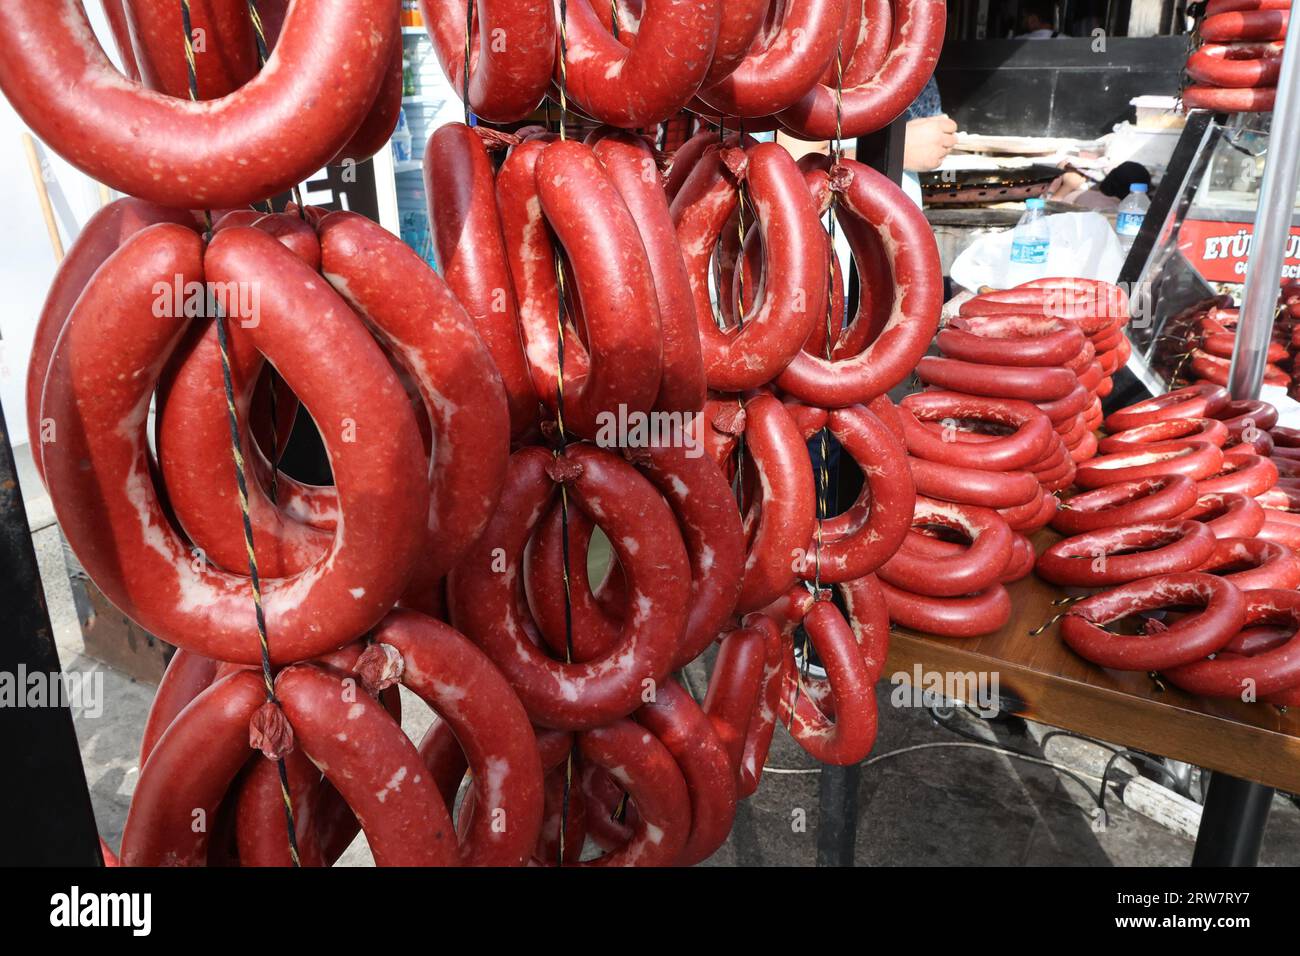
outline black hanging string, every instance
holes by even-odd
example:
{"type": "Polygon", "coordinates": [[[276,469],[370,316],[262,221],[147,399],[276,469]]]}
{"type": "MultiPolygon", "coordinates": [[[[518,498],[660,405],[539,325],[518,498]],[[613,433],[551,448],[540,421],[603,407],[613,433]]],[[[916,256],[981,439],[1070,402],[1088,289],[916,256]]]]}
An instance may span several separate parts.
{"type": "MultiPolygon", "coordinates": [[[[557,446],[554,452],[557,461],[567,448],[567,434],[564,421],[564,378],[566,299],[565,274],[558,246],[554,251],[557,296],[556,352],[557,360],[557,400],[556,404],[557,446]]],[[[562,565],[565,613],[565,662],[571,664],[573,660],[573,633],[569,507],[566,482],[561,481],[559,485],[561,514],[562,548],[562,565]]],[[[559,140],[566,140],[567,100],[567,0],[560,0],[559,33],[559,140]]],[[[564,865],[567,848],[567,826],[569,817],[574,771],[574,743],[570,747],[566,757],[558,842],[558,867],[564,865]]],[[[548,103],[548,125],[551,116],[548,103]]]]}
{"type": "MultiPolygon", "coordinates": [[[[279,708],[279,702],[275,693],[266,624],[249,507],[245,464],[242,453],[229,354],[228,336],[223,311],[216,307],[213,318],[217,333],[233,461],[249,568],[250,585],[259,640],[263,677],[267,701],[279,708]]],[[[296,836],[296,828],[285,760],[281,757],[276,760],[284,809],[290,855],[294,868],[301,865],[296,836]]],[[[180,0],[190,99],[198,101],[197,68],[193,47],[190,0],[180,0]]],[[[259,38],[259,51],[265,47],[253,1],[249,0],[249,7],[259,38]]],[[[210,211],[204,210],[206,237],[210,242],[212,236],[212,221],[210,211]]]]}

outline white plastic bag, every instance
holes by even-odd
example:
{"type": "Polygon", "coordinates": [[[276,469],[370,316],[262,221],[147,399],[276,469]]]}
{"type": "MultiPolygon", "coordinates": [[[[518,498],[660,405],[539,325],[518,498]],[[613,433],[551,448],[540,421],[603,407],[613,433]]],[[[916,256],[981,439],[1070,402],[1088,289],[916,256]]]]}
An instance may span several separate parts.
{"type": "MultiPolygon", "coordinates": [[[[1106,218],[1097,212],[1049,214],[1046,218],[1051,233],[1048,260],[1041,275],[1086,278],[1113,282],[1117,279],[1125,257],[1117,236],[1106,218]]],[[[950,275],[954,282],[970,290],[976,290],[983,286],[1005,288],[1012,284],[1009,278],[1010,256],[1013,228],[981,237],[961,253],[952,264],[950,275]]]]}

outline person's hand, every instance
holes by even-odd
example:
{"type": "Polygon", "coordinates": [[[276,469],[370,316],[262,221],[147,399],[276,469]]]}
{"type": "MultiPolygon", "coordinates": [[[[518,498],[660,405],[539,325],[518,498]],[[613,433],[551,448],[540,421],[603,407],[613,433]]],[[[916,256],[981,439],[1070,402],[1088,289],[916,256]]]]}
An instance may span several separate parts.
{"type": "Polygon", "coordinates": [[[904,169],[914,173],[936,169],[956,145],[957,124],[946,115],[940,114],[935,116],[911,120],[906,125],[904,152],[904,169]]]}
{"type": "Polygon", "coordinates": [[[1079,173],[1072,171],[1067,171],[1054,180],[1047,190],[1048,197],[1060,202],[1066,202],[1088,187],[1088,180],[1079,173]]]}

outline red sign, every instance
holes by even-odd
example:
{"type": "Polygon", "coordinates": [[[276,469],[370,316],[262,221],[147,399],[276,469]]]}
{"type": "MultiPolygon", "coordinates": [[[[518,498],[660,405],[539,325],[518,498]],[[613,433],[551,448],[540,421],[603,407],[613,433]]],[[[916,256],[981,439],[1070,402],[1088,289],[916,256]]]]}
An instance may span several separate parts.
{"type": "MultiPolygon", "coordinates": [[[[1253,223],[1186,219],[1182,225],[1178,240],[1178,249],[1207,282],[1230,283],[1245,283],[1247,261],[1253,237],[1253,223]]],[[[1281,276],[1282,280],[1300,278],[1300,227],[1293,227],[1286,248],[1281,276]]]]}

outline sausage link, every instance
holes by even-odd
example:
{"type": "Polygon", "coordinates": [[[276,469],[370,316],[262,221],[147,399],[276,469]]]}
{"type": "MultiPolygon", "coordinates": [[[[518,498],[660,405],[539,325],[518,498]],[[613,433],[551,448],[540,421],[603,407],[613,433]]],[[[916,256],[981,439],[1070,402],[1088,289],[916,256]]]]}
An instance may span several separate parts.
{"type": "Polygon", "coordinates": [[[959,505],[918,496],[912,526],[936,526],[956,532],[971,543],[961,553],[942,558],[922,555],[903,547],[879,568],[878,575],[882,581],[913,593],[936,597],[953,597],[978,592],[995,583],[1011,557],[1012,535],[1007,523],[991,509],[959,505]]]}
{"type": "Polygon", "coordinates": [[[1160,475],[1153,477],[1111,484],[1070,498],[1052,521],[1052,525],[1060,534],[1069,535],[1147,522],[1192,516],[1184,514],[1198,502],[1196,483],[1184,475],[1160,475]]]}
{"type": "Polygon", "coordinates": [[[584,761],[604,769],[628,794],[638,811],[638,823],[631,840],[620,849],[578,866],[666,866],[675,864],[688,842],[692,816],[688,786],[671,752],[649,731],[628,720],[617,720],[604,726],[585,731],[578,736],[578,746],[584,761]]]}
{"type": "Polygon", "coordinates": [[[1180,439],[1202,441],[1221,447],[1228,441],[1229,433],[1226,424],[1213,418],[1183,418],[1163,420],[1123,430],[1107,436],[1099,442],[1099,451],[1105,455],[1140,446],[1180,439]]]}
{"type": "Polygon", "coordinates": [[[686,622],[690,576],[688,560],[672,513],[650,483],[619,457],[591,446],[573,445],[553,467],[579,473],[567,484],[571,502],[597,522],[608,536],[627,580],[629,617],[623,622],[620,641],[603,656],[588,662],[567,664],[548,658],[538,646],[519,591],[523,551],[556,489],[549,472],[555,459],[543,448],[524,448],[512,457],[499,507],[478,542],[449,577],[452,623],[485,651],[510,682],[535,724],[558,729],[583,729],[603,725],[639,707],[645,680],[658,684],[668,671],[686,622]]]}
{"type": "Polygon", "coordinates": [[[1300,594],[1291,589],[1253,591],[1245,597],[1245,628],[1211,659],[1202,660],[1165,670],[1164,676],[1173,684],[1191,693],[1212,697],[1265,699],[1300,685],[1300,611],[1300,594]],[[1253,647],[1242,646],[1242,638],[1250,628],[1259,628],[1266,625],[1282,626],[1281,636],[1253,647]]]}
{"type": "Polygon", "coordinates": [[[56,0],[42,4],[6,4],[0,14],[0,88],[34,131],[72,165],[121,192],[166,205],[191,208],[232,208],[260,201],[309,178],[345,145],[371,108],[385,70],[398,23],[389,0],[299,0],[291,5],[280,37],[265,68],[242,87],[217,100],[198,102],[156,94],[120,75],[102,51],[78,0],[56,0]],[[328,91],[310,110],[301,108],[303,90],[328,91]],[[347,64],[347,82],[341,80],[341,64],[347,64]],[[70,90],[86,91],[82,96],[68,96],[70,90]]]}
{"type": "Polygon", "coordinates": [[[1021,469],[1039,462],[1051,446],[1053,435],[1050,419],[1030,403],[1007,399],[989,399],[942,391],[928,391],[907,396],[899,407],[910,454],[937,462],[998,471],[1021,469]],[[966,421],[984,422],[1016,429],[1012,434],[985,441],[966,442],[962,440],[967,433],[959,426],[966,421]],[[921,423],[942,423],[942,431],[932,431],[921,423]]]}
{"type": "Polygon", "coordinates": [[[1209,528],[1199,522],[1174,520],[1144,523],[1084,532],[1053,544],[1038,557],[1035,570],[1041,577],[1055,584],[1082,587],[1106,587],[1158,575],[1197,570],[1214,554],[1216,537],[1209,528]]]}
{"type": "MultiPolygon", "coordinates": [[[[875,335],[851,353],[838,352],[830,360],[803,352],[797,354],[775,381],[782,390],[807,403],[825,407],[841,407],[868,402],[902,382],[923,357],[938,326],[943,294],[938,254],[929,225],[917,207],[889,180],[865,165],[844,159],[831,170],[828,160],[810,174],[816,196],[833,185],[841,191],[838,216],[861,274],[872,275],[872,262],[880,255],[886,267],[892,296],[879,305],[890,309],[875,335]]],[[[880,300],[863,295],[850,334],[875,324],[870,310],[880,300]]],[[[821,272],[826,272],[824,250],[821,272]]]]}
{"type": "Polygon", "coordinates": [[[394,610],[371,635],[375,644],[394,647],[402,656],[401,682],[435,710],[454,734],[471,767],[477,799],[461,840],[461,859],[465,864],[481,866],[522,865],[530,858],[540,833],[543,810],[543,775],[534,735],[524,709],[505,679],[484,653],[449,626],[413,611],[394,610]]]}
{"type": "Polygon", "coordinates": [[[799,102],[834,62],[851,5],[844,0],[789,0],[778,8],[780,19],[771,31],[761,32],[741,61],[721,81],[698,90],[698,99],[712,112],[719,112],[736,117],[768,117],[799,102]]]}
{"type": "MultiPolygon", "coordinates": [[[[856,501],[843,514],[822,520],[796,569],[800,578],[835,583],[857,579],[876,570],[896,550],[909,529],[916,496],[904,447],[885,424],[863,405],[821,413],[832,436],[853,459],[864,476],[864,485],[856,501]]],[[[805,428],[806,439],[813,435],[805,428]]]]}
{"type": "Polygon", "coordinates": [[[691,866],[711,856],[726,840],[731,830],[738,798],[736,769],[713,723],[690,696],[670,679],[658,687],[655,699],[636,712],[635,720],[652,733],[674,758],[684,778],[690,801],[690,821],[686,841],[673,865],[691,866]]]}
{"type": "Polygon", "coordinates": [[[589,0],[576,0],[567,6],[565,63],[563,74],[557,57],[555,80],[567,84],[567,94],[581,111],[603,123],[625,128],[645,127],[668,119],[684,107],[699,88],[709,68],[717,40],[723,3],[719,0],[646,0],[628,47],[613,36],[600,21],[589,0]]]}
{"type": "MultiPolygon", "coordinates": [[[[538,417],[538,399],[531,380],[520,337],[518,313],[500,221],[497,214],[493,168],[480,136],[472,129],[456,122],[440,126],[430,137],[424,155],[424,176],[433,246],[442,277],[476,325],[503,381],[509,406],[512,436],[517,440],[535,427],[538,417]]],[[[437,4],[442,9],[452,9],[448,4],[437,4]]]]}
{"type": "Polygon", "coordinates": [[[782,111],[779,118],[784,128],[806,139],[827,140],[837,136],[856,137],[880,129],[892,122],[914,101],[932,75],[942,47],[948,9],[944,0],[899,0],[894,5],[893,35],[888,55],[879,70],[857,85],[845,88],[837,95],[835,85],[817,84],[791,107],[782,111]]]}
{"type": "Polygon", "coordinates": [[[1134,450],[1114,453],[1093,458],[1078,469],[1075,481],[1082,488],[1095,488],[1120,482],[1167,474],[1183,474],[1198,482],[1215,474],[1222,468],[1224,458],[1222,450],[1207,442],[1179,440],[1142,446],[1134,450]]]}
{"type": "Polygon", "coordinates": [[[1196,570],[1220,575],[1243,591],[1266,589],[1294,590],[1300,583],[1300,560],[1287,548],[1275,542],[1253,538],[1219,538],[1210,558],[1196,570]]]}
{"type": "Polygon", "coordinates": [[[409,247],[378,225],[354,213],[336,212],[320,221],[323,274],[414,375],[437,440],[430,468],[430,508],[427,515],[423,560],[418,563],[406,593],[416,599],[424,597],[454,567],[482,531],[497,503],[509,455],[509,421],[504,392],[490,354],[472,323],[443,282],[409,247]]]}
{"type": "MultiPolygon", "coordinates": [[[[165,222],[195,228],[194,216],[186,210],[171,209],[141,200],[128,197],[116,200],[100,209],[87,221],[58,267],[48,291],[33,335],[26,382],[26,401],[28,438],[34,450],[46,443],[40,416],[41,400],[52,355],[59,337],[76,302],[99,267],[135,234],[152,225],[165,222]]],[[[43,477],[42,454],[36,453],[33,460],[38,472],[43,477]]]]}
{"type": "MultiPolygon", "coordinates": [[[[493,123],[506,123],[524,119],[539,105],[549,89],[556,48],[556,24],[553,6],[548,0],[475,0],[473,16],[478,28],[471,38],[468,105],[474,113],[493,123]]],[[[438,59],[456,95],[465,100],[465,51],[466,13],[465,4],[420,0],[420,9],[438,59]]]]}
{"type": "Polygon", "coordinates": [[[133,794],[124,830],[120,857],[122,866],[197,866],[206,863],[211,833],[221,803],[234,778],[253,755],[249,747],[249,720],[265,700],[265,688],[259,675],[240,671],[210,686],[192,701],[162,735],[143,766],[133,794]]]}
{"type": "Polygon", "coordinates": [[[1209,574],[1186,572],[1157,576],[1128,583],[1093,596],[1073,606],[1060,621],[1060,633],[1063,641],[1081,656],[1101,666],[1124,670],[1161,670],[1198,660],[1221,649],[1241,628],[1245,620],[1245,598],[1234,584],[1209,574]],[[1184,605],[1202,608],[1169,625],[1138,636],[1122,635],[1105,630],[1104,626],[1139,612],[1184,605]]]}
{"type": "MultiPolygon", "coordinates": [[[[153,318],[160,301],[157,286],[200,281],[199,237],[180,226],[160,225],[138,234],[106,264],[76,306],[52,360],[43,413],[60,424],[59,441],[46,449],[47,478],[61,525],[84,567],[109,598],[148,631],[206,656],[246,664],[262,660],[246,579],[195,561],[165,516],[151,479],[144,430],[153,383],[185,326],[174,320],[153,318]],[[93,409],[81,399],[86,393],[98,396],[93,409]]],[[[282,245],[256,229],[232,228],[215,236],[206,255],[207,279],[224,284],[250,283],[261,290],[260,315],[254,327],[231,322],[232,339],[245,335],[272,357],[294,390],[307,400],[322,423],[348,521],[347,540],[335,539],[327,556],[299,576],[264,582],[264,604],[273,663],[300,660],[343,645],[378,621],[401,592],[419,553],[419,517],[427,506],[427,486],[419,464],[419,436],[408,402],[382,354],[342,301],[282,245]],[[334,370],[340,353],[350,357],[346,388],[334,370]],[[335,439],[344,428],[359,439],[352,445],[335,439]]]]}
{"type": "Polygon", "coordinates": [[[776,143],[759,143],[741,155],[731,148],[705,152],[679,190],[671,208],[691,284],[707,380],[711,388],[732,392],[766,385],[794,359],[809,337],[816,322],[824,320],[827,294],[826,235],[818,220],[818,211],[793,158],[776,143]],[[748,206],[756,212],[766,260],[762,298],[756,310],[745,316],[743,330],[717,328],[710,291],[711,264],[716,240],[737,205],[737,184],[727,162],[742,166],[748,206]]]}
{"type": "Polygon", "coordinates": [[[276,679],[275,690],[298,743],[348,803],[361,825],[378,866],[451,866],[459,863],[454,832],[448,812],[415,747],[380,704],[363,691],[345,685],[341,677],[313,664],[298,664],[283,670],[276,679]]]}
{"type": "Polygon", "coordinates": [[[996,632],[1010,620],[1011,605],[1010,598],[1004,586],[998,582],[973,595],[945,598],[918,595],[895,587],[882,579],[879,584],[887,606],[890,620],[910,629],[941,636],[958,638],[978,636],[996,632]]]}
{"type": "Polygon", "coordinates": [[[573,328],[566,329],[564,348],[564,423],[567,430],[584,437],[595,437],[605,414],[617,416],[622,405],[628,413],[649,411],[657,398],[662,378],[661,328],[652,274],[635,221],[613,183],[589,147],[572,141],[550,143],[533,140],[513,149],[497,177],[497,197],[510,268],[518,301],[521,333],[536,392],[552,410],[557,409],[559,364],[555,319],[559,308],[554,247],[547,228],[549,224],[572,266],[585,334],[585,344],[573,328]]]}
{"type": "Polygon", "coordinates": [[[654,408],[669,411],[695,412],[702,408],[705,400],[705,374],[690,282],[652,150],[643,138],[631,133],[598,129],[588,140],[633,217],[645,249],[655,289],[662,333],[663,376],[654,408]]]}
{"type": "Polygon", "coordinates": [[[834,604],[827,601],[808,601],[801,622],[827,672],[826,681],[807,681],[791,666],[786,668],[779,704],[778,716],[801,747],[818,761],[838,765],[852,764],[864,759],[874,745],[877,729],[877,712],[873,677],[857,642],[857,637],[834,604]]]}

